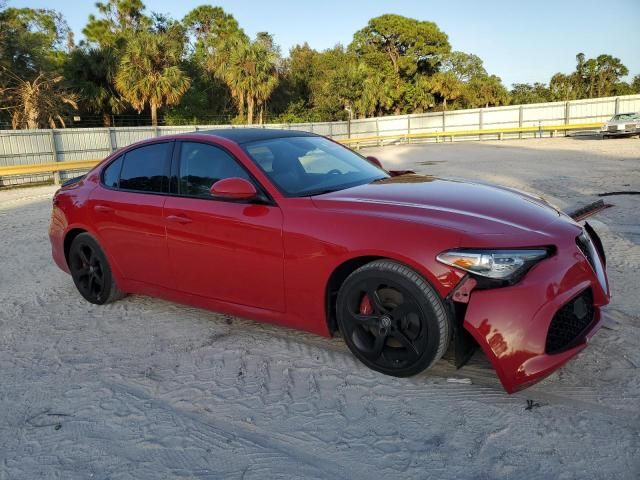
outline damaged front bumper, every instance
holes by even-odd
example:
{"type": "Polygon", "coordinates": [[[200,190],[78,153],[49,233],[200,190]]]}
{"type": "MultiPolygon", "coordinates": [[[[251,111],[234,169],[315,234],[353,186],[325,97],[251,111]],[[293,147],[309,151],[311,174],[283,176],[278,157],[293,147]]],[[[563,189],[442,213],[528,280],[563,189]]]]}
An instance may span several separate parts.
{"type": "Polygon", "coordinates": [[[602,324],[600,308],[609,302],[610,295],[605,269],[605,258],[599,238],[587,223],[583,233],[574,242],[558,245],[556,254],[532,268],[520,282],[511,286],[492,289],[472,289],[465,299],[457,298],[468,304],[464,313],[463,327],[481,347],[493,365],[506,392],[512,393],[539,381],[557,369],[583,349],[602,324]]]}

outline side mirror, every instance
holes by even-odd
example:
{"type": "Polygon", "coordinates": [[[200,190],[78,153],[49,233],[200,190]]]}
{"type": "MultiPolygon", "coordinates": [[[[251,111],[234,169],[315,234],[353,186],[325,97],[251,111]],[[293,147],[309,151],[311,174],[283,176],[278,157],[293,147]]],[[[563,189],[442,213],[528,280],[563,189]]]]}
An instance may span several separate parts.
{"type": "Polygon", "coordinates": [[[252,183],[245,179],[237,177],[232,177],[217,181],[210,187],[210,194],[215,197],[220,199],[235,200],[250,200],[256,198],[257,194],[257,190],[252,183]]]}
{"type": "Polygon", "coordinates": [[[384,168],[382,164],[379,159],[373,156],[367,156],[366,159],[371,163],[380,168],[384,170],[384,168]]]}

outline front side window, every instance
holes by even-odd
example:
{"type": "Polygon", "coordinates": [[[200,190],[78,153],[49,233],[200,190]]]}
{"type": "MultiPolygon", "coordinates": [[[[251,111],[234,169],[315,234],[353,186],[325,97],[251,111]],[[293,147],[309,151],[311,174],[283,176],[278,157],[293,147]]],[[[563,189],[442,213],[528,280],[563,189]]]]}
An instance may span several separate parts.
{"type": "Polygon", "coordinates": [[[193,142],[182,142],[180,154],[179,183],[179,192],[183,195],[211,198],[210,189],[213,184],[219,180],[234,177],[238,177],[251,181],[249,174],[240,166],[234,158],[223,150],[208,144],[193,142]]]}
{"type": "Polygon", "coordinates": [[[352,151],[344,147],[322,137],[299,137],[276,138],[263,141],[250,142],[244,145],[245,150],[276,186],[289,196],[309,196],[343,189],[371,182],[371,181],[388,177],[388,174],[352,151]]]}
{"type": "Polygon", "coordinates": [[[137,148],[126,153],[124,157],[122,168],[120,173],[119,188],[125,190],[160,193],[165,191],[168,186],[168,169],[169,153],[172,143],[158,143],[137,148]]]}

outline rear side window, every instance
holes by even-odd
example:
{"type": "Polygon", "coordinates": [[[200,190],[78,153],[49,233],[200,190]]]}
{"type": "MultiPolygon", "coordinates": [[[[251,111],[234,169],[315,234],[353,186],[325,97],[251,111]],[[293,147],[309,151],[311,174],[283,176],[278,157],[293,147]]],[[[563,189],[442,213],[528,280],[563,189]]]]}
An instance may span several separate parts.
{"type": "Polygon", "coordinates": [[[146,146],[130,151],[125,154],[120,174],[119,189],[160,193],[168,189],[168,169],[169,153],[172,143],[160,143],[146,146]]]}
{"type": "Polygon", "coordinates": [[[239,177],[251,181],[249,174],[238,163],[233,157],[221,149],[207,144],[192,142],[182,142],[180,157],[180,167],[179,171],[180,185],[180,194],[185,195],[211,198],[210,191],[211,186],[218,180],[234,177],[239,177]]]}
{"type": "Polygon", "coordinates": [[[104,169],[103,174],[103,182],[105,186],[112,188],[118,188],[119,180],[120,173],[122,165],[122,155],[116,159],[116,160],[112,162],[104,169]]]}

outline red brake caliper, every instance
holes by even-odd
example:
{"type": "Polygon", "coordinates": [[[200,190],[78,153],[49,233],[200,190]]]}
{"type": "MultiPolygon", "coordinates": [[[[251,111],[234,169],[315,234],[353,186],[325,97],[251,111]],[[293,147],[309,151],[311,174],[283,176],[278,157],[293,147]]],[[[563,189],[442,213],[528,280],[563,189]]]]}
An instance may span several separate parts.
{"type": "Polygon", "coordinates": [[[373,313],[373,309],[369,298],[367,294],[364,294],[360,303],[359,312],[360,314],[365,315],[370,315],[373,313]]]}

